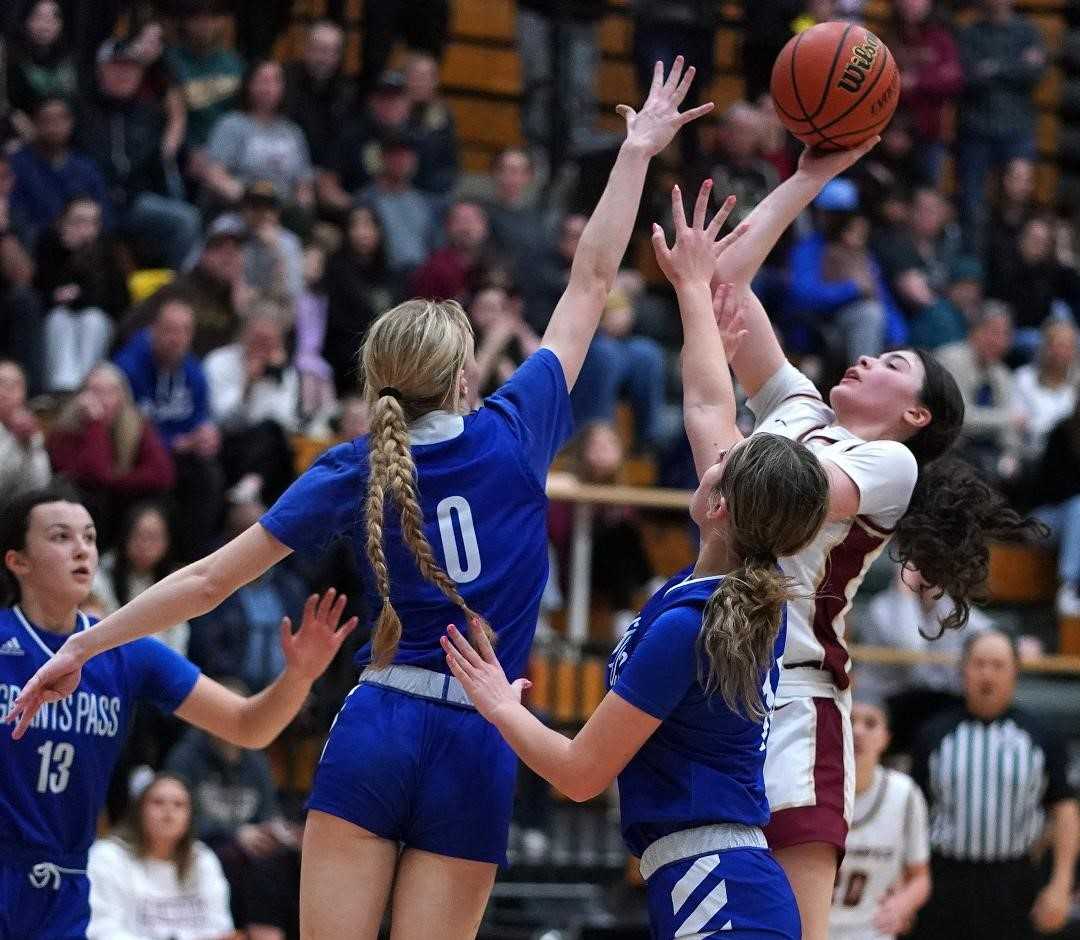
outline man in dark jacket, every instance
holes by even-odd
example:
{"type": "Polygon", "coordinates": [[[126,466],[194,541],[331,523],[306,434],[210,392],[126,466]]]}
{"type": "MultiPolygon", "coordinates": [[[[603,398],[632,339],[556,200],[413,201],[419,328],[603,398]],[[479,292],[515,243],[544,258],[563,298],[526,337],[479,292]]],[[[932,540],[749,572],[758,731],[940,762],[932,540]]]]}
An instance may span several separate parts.
{"type": "Polygon", "coordinates": [[[139,99],[138,93],[143,77],[143,66],[120,41],[108,40],[98,51],[96,70],[96,90],[80,106],[77,139],[83,151],[93,158],[104,173],[113,209],[122,229],[133,238],[141,261],[149,265],[161,264],[178,270],[198,240],[201,223],[199,212],[191,205],[167,194],[161,144],[165,120],[161,109],[139,99]]]}

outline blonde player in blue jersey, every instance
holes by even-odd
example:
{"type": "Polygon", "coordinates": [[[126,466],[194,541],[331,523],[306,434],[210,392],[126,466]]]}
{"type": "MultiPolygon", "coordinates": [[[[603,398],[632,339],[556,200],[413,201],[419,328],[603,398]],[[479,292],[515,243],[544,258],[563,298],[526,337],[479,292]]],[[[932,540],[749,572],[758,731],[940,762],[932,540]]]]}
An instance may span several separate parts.
{"type": "Polygon", "coordinates": [[[354,538],[371,609],[379,612],[373,642],[357,658],[365,670],[335,721],[315,777],[303,849],[301,931],[308,938],[375,938],[387,906],[391,908],[393,938],[474,937],[507,842],[516,760],[498,734],[473,709],[459,684],[450,677],[438,642],[449,619],[463,625],[478,613],[497,627],[499,657],[508,673],[519,677],[524,669],[547,573],[545,478],[550,462],[571,431],[569,398],[631,234],[650,159],[670,143],[680,127],[713,107],[677,112],[694,76],[678,57],[666,79],[658,62],[647,102],[639,112],[621,106],[628,130],[602,197],[580,240],[566,291],[553,313],[541,346],[478,411],[466,413],[466,368],[473,354],[473,330],[458,304],[410,301],[378,317],[363,345],[362,370],[372,416],[370,435],[330,450],[251,529],[209,557],[179,571],[128,604],[85,637],[75,637],[22,693],[15,706],[20,730],[46,698],[64,694],[90,656],[208,610],[292,551],[318,553],[336,534],[354,538]]]}
{"type": "MultiPolygon", "coordinates": [[[[714,377],[711,384],[683,402],[687,426],[704,423],[712,437],[706,446],[696,434],[695,463],[707,467],[689,508],[702,537],[697,564],[673,577],[649,600],[614,651],[608,667],[608,695],[573,740],[545,727],[520,701],[526,681],[509,682],[479,624],[472,627],[473,646],[452,625],[442,643],[452,671],[482,715],[491,721],[527,765],[575,800],[591,799],[618,778],[623,836],[629,851],[641,858],[653,935],[658,940],[728,936],[750,940],[797,940],[801,935],[799,913],[787,878],[768,848],[762,828],[770,818],[763,775],[771,708],[779,672],[777,656],[785,640],[785,604],[791,589],[776,560],[801,548],[816,535],[826,516],[828,479],[810,450],[780,435],[760,434],[739,443],[733,392],[722,339],[713,318],[711,289],[713,247],[722,219],[705,226],[709,184],[699,194],[692,228],[685,222],[680,192],[673,193],[676,247],[668,249],[658,228],[654,233],[658,261],[677,291],[685,332],[683,368],[714,377]]],[[[737,328],[727,338],[739,342],[737,328]]]]}
{"type": "MultiPolygon", "coordinates": [[[[149,703],[236,745],[263,748],[291,721],[307,698],[313,681],[323,672],[356,622],[354,618],[335,632],[345,601],[329,592],[320,600],[309,598],[300,630],[292,635],[287,620],[283,625],[286,671],[259,695],[244,699],[201,674],[193,664],[157,640],[142,639],[93,659],[68,694],[40,709],[19,743],[4,732],[0,739],[0,940],[85,940],[90,911],[86,860],[111,777],[137,702],[149,703]]],[[[12,501],[0,517],[0,667],[0,712],[5,711],[38,667],[52,660],[67,638],[87,636],[97,629],[94,620],[78,610],[87,600],[98,564],[95,526],[87,509],[60,488],[31,492],[12,501]]]]}

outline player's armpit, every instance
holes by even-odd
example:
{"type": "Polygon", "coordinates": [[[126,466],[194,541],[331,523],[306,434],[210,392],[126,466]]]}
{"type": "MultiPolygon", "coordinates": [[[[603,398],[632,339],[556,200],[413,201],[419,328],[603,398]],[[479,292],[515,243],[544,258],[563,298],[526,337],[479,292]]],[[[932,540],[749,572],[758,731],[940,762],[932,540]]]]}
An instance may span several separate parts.
{"type": "Polygon", "coordinates": [[[836,464],[826,459],[821,461],[829,481],[829,508],[827,520],[834,521],[852,518],[859,514],[860,502],[860,492],[854,481],[836,464]]]}

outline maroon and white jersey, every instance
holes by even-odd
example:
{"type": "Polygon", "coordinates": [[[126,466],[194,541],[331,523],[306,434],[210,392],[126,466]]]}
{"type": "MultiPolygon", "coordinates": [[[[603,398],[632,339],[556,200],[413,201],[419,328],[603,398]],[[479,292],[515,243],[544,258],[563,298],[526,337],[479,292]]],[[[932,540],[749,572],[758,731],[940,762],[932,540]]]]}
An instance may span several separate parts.
{"type": "Polygon", "coordinates": [[[782,570],[796,581],[799,596],[788,603],[788,630],[777,700],[811,696],[833,696],[836,690],[848,689],[850,660],[844,643],[845,617],[865,573],[883,549],[907,507],[919,472],[914,457],[905,445],[890,440],[864,441],[835,423],[835,415],[809,380],[791,364],[784,364],[747,403],[756,420],[754,432],[768,432],[794,439],[808,446],[821,461],[834,463],[854,482],[861,496],[858,516],[826,523],[812,543],[796,556],[780,559],[782,570]]]}

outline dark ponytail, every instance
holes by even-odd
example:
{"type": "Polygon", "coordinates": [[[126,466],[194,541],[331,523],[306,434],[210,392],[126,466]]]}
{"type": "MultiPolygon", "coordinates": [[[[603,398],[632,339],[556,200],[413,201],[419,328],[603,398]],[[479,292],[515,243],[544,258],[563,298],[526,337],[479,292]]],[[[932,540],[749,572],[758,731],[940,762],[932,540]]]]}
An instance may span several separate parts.
{"type": "Polygon", "coordinates": [[[954,601],[955,609],[942,621],[939,633],[930,639],[939,638],[946,630],[963,628],[968,619],[972,602],[983,599],[988,572],[991,541],[1016,541],[1045,536],[1046,527],[1034,520],[1022,516],[964,460],[946,455],[961,433],[965,410],[964,402],[955,379],[928,350],[915,349],[926,370],[920,398],[932,415],[931,422],[905,442],[919,464],[919,475],[909,506],[898,524],[891,552],[894,559],[919,571],[927,582],[954,601]]]}

